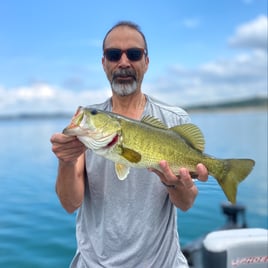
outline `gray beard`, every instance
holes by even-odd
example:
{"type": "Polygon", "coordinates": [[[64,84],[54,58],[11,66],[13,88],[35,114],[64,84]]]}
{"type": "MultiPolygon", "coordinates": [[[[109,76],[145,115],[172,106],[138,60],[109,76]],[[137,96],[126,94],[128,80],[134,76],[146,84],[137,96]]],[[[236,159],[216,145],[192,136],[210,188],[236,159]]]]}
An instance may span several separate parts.
{"type": "Polygon", "coordinates": [[[118,83],[114,81],[113,81],[111,85],[112,89],[114,93],[120,96],[127,96],[132,94],[136,91],[137,87],[137,83],[138,82],[134,81],[131,83],[118,83]]]}

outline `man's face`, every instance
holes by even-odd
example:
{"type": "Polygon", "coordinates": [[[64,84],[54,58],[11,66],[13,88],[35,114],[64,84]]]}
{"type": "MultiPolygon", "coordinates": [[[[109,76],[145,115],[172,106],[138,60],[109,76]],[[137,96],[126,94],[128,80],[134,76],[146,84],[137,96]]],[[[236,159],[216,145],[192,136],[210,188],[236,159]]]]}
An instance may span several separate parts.
{"type": "MultiPolygon", "coordinates": [[[[138,90],[141,90],[141,85],[144,75],[147,70],[149,62],[149,58],[143,53],[141,59],[136,61],[132,61],[127,57],[126,53],[123,53],[120,59],[116,61],[110,61],[105,55],[102,59],[102,64],[113,91],[116,95],[124,96],[132,94],[138,90]]],[[[137,48],[144,49],[145,47],[144,41],[142,37],[139,32],[126,26],[119,26],[111,31],[107,37],[105,43],[105,49],[115,48],[125,50],[132,48],[137,48]]]]}

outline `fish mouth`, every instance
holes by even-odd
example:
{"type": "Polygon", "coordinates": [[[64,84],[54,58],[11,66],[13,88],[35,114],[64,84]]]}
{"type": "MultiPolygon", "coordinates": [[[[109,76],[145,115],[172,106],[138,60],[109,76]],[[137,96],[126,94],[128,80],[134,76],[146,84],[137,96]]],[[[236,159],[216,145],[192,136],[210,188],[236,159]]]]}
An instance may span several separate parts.
{"type": "Polygon", "coordinates": [[[78,136],[78,129],[79,131],[79,135],[87,134],[87,131],[84,130],[80,127],[74,124],[72,124],[63,129],[62,133],[68,136],[78,136]]]}

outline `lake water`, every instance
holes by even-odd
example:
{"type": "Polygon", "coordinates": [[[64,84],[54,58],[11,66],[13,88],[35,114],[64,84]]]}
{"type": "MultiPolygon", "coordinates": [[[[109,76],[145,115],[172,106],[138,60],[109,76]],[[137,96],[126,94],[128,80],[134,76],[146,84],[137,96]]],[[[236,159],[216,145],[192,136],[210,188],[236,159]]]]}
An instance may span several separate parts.
{"type": "MultiPolygon", "coordinates": [[[[55,193],[55,180],[57,169],[57,160],[51,151],[51,146],[49,140],[52,133],[61,131],[68,123],[69,119],[54,119],[40,120],[29,119],[25,120],[6,120],[0,121],[0,138],[1,142],[0,151],[1,166],[0,171],[0,267],[11,268],[18,267],[22,268],[41,267],[52,268],[67,267],[74,255],[76,246],[75,235],[75,215],[67,214],[61,207],[55,193]]],[[[200,127],[206,139],[206,152],[212,155],[223,158],[238,157],[255,159],[256,163],[254,170],[246,180],[240,184],[237,201],[247,207],[247,222],[250,227],[257,227],[268,228],[267,186],[267,111],[250,111],[236,112],[198,113],[192,115],[192,121],[200,127]]],[[[220,210],[220,204],[227,200],[214,179],[210,178],[206,183],[198,183],[199,191],[198,197],[193,208],[186,213],[178,211],[179,217],[179,231],[182,245],[199,236],[224,224],[225,220],[220,210]]]]}

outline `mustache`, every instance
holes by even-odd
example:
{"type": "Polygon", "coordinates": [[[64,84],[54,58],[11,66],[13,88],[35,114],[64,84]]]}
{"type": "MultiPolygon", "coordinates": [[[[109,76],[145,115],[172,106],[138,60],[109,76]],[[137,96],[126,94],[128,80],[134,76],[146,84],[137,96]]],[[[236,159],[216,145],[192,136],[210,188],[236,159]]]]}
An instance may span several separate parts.
{"type": "Polygon", "coordinates": [[[131,76],[132,77],[136,80],[136,74],[135,70],[131,69],[118,69],[120,70],[116,70],[113,74],[112,80],[113,78],[113,80],[117,78],[118,77],[127,77],[131,76]]]}

